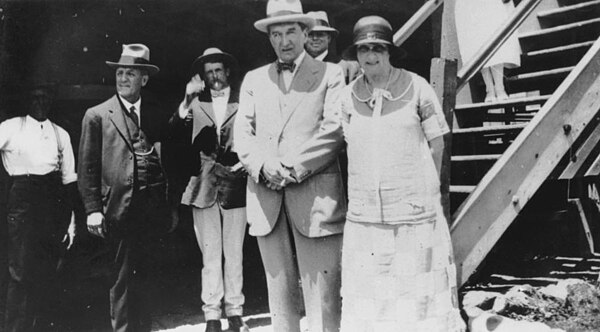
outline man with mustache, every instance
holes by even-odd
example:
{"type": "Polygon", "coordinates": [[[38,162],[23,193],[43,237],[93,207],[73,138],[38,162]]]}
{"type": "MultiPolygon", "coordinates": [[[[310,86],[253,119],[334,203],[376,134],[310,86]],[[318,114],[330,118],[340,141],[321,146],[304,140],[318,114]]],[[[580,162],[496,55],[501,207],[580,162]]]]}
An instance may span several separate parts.
{"type": "Polygon", "coordinates": [[[89,233],[103,238],[111,259],[110,316],[113,330],[121,332],[136,332],[151,331],[147,294],[150,287],[147,276],[153,265],[147,252],[158,242],[158,237],[161,233],[174,228],[176,219],[169,223],[169,207],[166,196],[166,179],[160,157],[160,143],[168,138],[168,113],[162,113],[159,104],[148,95],[142,95],[141,90],[148,83],[149,77],[159,72],[159,68],[149,62],[149,48],[142,44],[123,45],[123,51],[118,62],[106,61],[107,65],[115,70],[117,94],[104,102],[87,110],[82,121],[82,130],[79,151],[79,189],[87,215],[87,227],[89,233]]]}
{"type": "Polygon", "coordinates": [[[208,48],[194,62],[192,66],[193,77],[186,87],[186,95],[178,110],[170,120],[175,132],[187,133],[186,127],[191,127],[192,131],[189,139],[194,155],[193,175],[190,179],[182,198],[182,204],[192,206],[195,234],[203,257],[202,280],[202,296],[204,316],[207,322],[206,332],[221,332],[221,302],[223,301],[229,325],[228,331],[243,332],[250,331],[242,319],[244,299],[242,291],[243,282],[242,267],[242,252],[246,226],[246,173],[233,149],[233,128],[238,108],[238,92],[230,84],[237,63],[234,57],[216,48],[208,48]]]}

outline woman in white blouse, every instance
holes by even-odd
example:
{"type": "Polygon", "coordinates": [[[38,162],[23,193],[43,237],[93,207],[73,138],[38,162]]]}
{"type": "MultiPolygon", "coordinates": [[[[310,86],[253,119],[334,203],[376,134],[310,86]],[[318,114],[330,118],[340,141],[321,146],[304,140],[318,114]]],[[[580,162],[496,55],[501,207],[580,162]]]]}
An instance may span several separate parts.
{"type": "Polygon", "coordinates": [[[354,44],[344,52],[346,59],[358,61],[364,73],[346,87],[340,98],[343,134],[347,144],[348,162],[348,189],[349,203],[342,250],[342,331],[421,331],[433,332],[464,331],[465,327],[459,313],[456,283],[456,270],[453,260],[448,226],[441,209],[439,172],[443,147],[443,136],[449,129],[434,91],[422,77],[403,69],[392,67],[389,56],[396,56],[401,51],[393,46],[391,25],[382,17],[368,16],[360,19],[354,27],[354,44]]]}

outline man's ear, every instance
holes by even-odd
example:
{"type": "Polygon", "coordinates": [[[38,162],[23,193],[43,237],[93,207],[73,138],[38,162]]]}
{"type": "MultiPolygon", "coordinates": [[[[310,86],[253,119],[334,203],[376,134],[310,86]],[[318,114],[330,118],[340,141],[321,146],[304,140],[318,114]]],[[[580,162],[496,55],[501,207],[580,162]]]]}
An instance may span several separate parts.
{"type": "Polygon", "coordinates": [[[147,84],[149,80],[149,76],[147,75],[143,75],[142,78],[141,84],[142,82],[142,87],[146,86],[146,84],[147,84]]]}

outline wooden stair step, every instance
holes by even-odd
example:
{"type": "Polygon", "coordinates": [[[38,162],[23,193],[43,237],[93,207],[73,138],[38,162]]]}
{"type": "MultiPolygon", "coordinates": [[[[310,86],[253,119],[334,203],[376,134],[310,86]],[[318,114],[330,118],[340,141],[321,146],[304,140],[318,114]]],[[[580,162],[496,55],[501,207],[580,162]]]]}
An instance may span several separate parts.
{"type": "Polygon", "coordinates": [[[469,193],[473,192],[476,187],[477,186],[465,185],[450,185],[450,193],[471,194],[469,193]]]}
{"type": "Polygon", "coordinates": [[[454,162],[459,162],[478,161],[494,161],[499,159],[501,155],[502,154],[487,154],[485,155],[463,155],[451,156],[451,161],[454,162]]]}
{"type": "Polygon", "coordinates": [[[541,104],[545,102],[549,99],[550,95],[544,95],[540,96],[535,96],[515,98],[511,98],[494,102],[486,102],[467,104],[457,105],[454,110],[458,112],[488,110],[491,109],[521,106],[541,104]]]}
{"type": "Polygon", "coordinates": [[[508,77],[507,80],[509,83],[506,89],[511,92],[520,91],[540,91],[543,93],[556,88],[572,70],[574,66],[566,67],[521,74],[508,77]]]}
{"type": "Polygon", "coordinates": [[[600,17],[597,18],[571,23],[558,26],[529,32],[519,35],[521,46],[524,52],[529,52],[535,50],[560,46],[565,44],[565,42],[572,43],[582,42],[597,38],[600,33],[600,17]]]}
{"type": "Polygon", "coordinates": [[[525,70],[534,71],[546,70],[551,68],[573,66],[578,62],[594,43],[594,40],[589,40],[587,41],[554,47],[524,53],[521,58],[521,68],[513,69],[509,73],[519,73],[525,70]]]}
{"type": "Polygon", "coordinates": [[[488,134],[501,133],[513,131],[519,131],[526,127],[528,123],[521,123],[517,124],[504,125],[490,126],[478,127],[466,128],[462,128],[452,130],[453,135],[462,134],[488,134]]]}
{"type": "Polygon", "coordinates": [[[594,0],[590,1],[572,4],[554,9],[542,11],[537,14],[537,16],[543,27],[554,25],[569,23],[576,20],[578,21],[600,17],[600,0],[594,0]]]}

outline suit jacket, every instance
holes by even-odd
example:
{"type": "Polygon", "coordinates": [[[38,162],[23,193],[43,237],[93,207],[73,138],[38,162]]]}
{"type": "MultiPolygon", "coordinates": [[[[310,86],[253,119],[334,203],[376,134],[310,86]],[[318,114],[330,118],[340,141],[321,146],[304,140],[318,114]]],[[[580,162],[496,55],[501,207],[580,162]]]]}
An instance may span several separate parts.
{"type": "Polygon", "coordinates": [[[345,219],[346,203],[337,155],[342,143],[329,145],[324,149],[308,149],[302,146],[324,126],[334,122],[339,113],[337,106],[339,92],[344,86],[344,76],[339,66],[318,61],[306,54],[292,81],[290,91],[285,93],[274,63],[255,69],[246,75],[240,91],[240,105],[234,129],[234,141],[238,155],[249,174],[247,189],[247,214],[251,234],[259,236],[268,234],[273,228],[284,204],[289,218],[301,233],[309,237],[318,237],[341,233],[345,219]],[[300,183],[290,185],[279,191],[269,190],[259,175],[263,164],[270,159],[285,159],[287,155],[292,156],[289,164],[298,165],[296,173],[300,183]],[[293,155],[301,149],[308,152],[301,155],[293,155]]]}
{"type": "MultiPolygon", "coordinates": [[[[233,128],[238,107],[238,91],[231,90],[225,116],[219,133],[216,133],[216,122],[211,97],[201,99],[194,99],[190,105],[193,115],[192,130],[189,142],[194,143],[191,151],[198,158],[193,168],[196,172],[190,179],[183,195],[181,203],[199,208],[205,208],[213,206],[218,200],[221,206],[225,209],[244,207],[246,203],[246,184],[247,178],[246,174],[234,175],[223,167],[232,166],[239,162],[237,155],[233,150],[233,128]]],[[[184,120],[180,118],[177,110],[170,121],[176,132],[185,133],[184,127],[186,124],[184,120]]]]}
{"type": "MultiPolygon", "coordinates": [[[[107,223],[118,223],[127,218],[134,189],[135,159],[132,140],[127,129],[125,115],[122,110],[122,105],[116,95],[101,104],[87,110],[82,121],[82,130],[79,151],[78,176],[78,185],[86,213],[103,212],[107,223]]],[[[141,108],[141,128],[152,143],[157,143],[165,139],[168,134],[167,129],[168,117],[161,114],[158,106],[147,97],[142,96],[141,108]]],[[[157,188],[164,199],[159,200],[167,209],[166,198],[166,187],[157,188]]]]}

